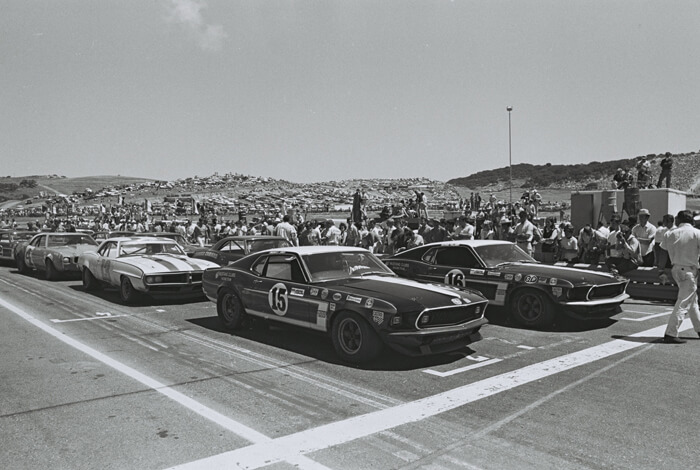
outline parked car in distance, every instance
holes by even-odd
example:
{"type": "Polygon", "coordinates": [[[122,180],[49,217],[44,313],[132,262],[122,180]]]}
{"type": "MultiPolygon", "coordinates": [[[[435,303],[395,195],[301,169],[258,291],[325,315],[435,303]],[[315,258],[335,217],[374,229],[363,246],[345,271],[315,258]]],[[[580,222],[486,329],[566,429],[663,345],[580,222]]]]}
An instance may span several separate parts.
{"type": "Polygon", "coordinates": [[[440,282],[460,287],[468,287],[479,290],[488,298],[491,304],[508,307],[513,318],[522,325],[539,327],[551,325],[559,313],[582,319],[607,318],[620,312],[620,306],[629,296],[625,291],[629,279],[608,273],[542,264],[532,258],[515,244],[507,241],[481,240],[456,240],[433,243],[407,250],[382,260],[399,276],[423,281],[440,282]]]}
{"type": "Polygon", "coordinates": [[[15,246],[19,243],[27,241],[38,233],[34,231],[21,231],[12,230],[8,231],[0,231],[0,260],[15,262],[14,253],[15,246]]]}
{"type": "Polygon", "coordinates": [[[356,363],[367,362],[377,357],[385,344],[401,353],[409,355],[426,355],[456,350],[481,339],[480,328],[488,322],[484,317],[488,300],[478,292],[468,289],[464,290],[445,285],[429,285],[399,278],[374,255],[362,248],[331,246],[305,246],[274,249],[251,254],[227,266],[205,270],[203,278],[203,289],[207,297],[216,304],[219,317],[225,328],[234,331],[242,327],[248,316],[299,326],[329,334],[336,353],[345,361],[356,363]]]}
{"type": "Polygon", "coordinates": [[[203,270],[219,266],[214,263],[204,260],[194,260],[189,258],[178,243],[167,238],[143,237],[119,237],[106,240],[100,244],[96,250],[83,253],[77,262],[81,271],[84,289],[91,291],[106,286],[118,287],[121,300],[126,304],[135,302],[141,293],[155,297],[164,296],[194,297],[203,295],[201,287],[203,270]]]}
{"type": "Polygon", "coordinates": [[[94,250],[98,243],[89,235],[76,232],[41,232],[36,234],[27,242],[20,242],[15,247],[14,257],[18,270],[24,274],[33,269],[44,273],[47,280],[56,280],[61,274],[70,273],[78,273],[79,269],[77,264],[79,256],[85,251],[94,250]]]}
{"type": "Polygon", "coordinates": [[[269,249],[281,248],[293,246],[283,237],[257,235],[255,236],[232,236],[223,238],[210,247],[195,249],[191,256],[194,258],[210,260],[222,266],[227,265],[249,254],[269,249]]]}

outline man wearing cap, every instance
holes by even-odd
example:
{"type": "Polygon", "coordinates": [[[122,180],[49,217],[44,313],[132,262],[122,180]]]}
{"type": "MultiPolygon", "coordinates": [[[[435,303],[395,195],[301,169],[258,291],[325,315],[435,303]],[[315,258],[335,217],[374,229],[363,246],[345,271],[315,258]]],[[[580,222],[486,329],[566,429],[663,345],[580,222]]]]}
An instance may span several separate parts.
{"type": "Polygon", "coordinates": [[[642,266],[646,266],[649,267],[654,266],[654,237],[657,229],[653,224],[649,223],[650,213],[648,209],[642,208],[638,213],[638,222],[632,229],[632,233],[636,239],[640,242],[641,246],[642,256],[643,261],[642,266]]]}
{"type": "MultiPolygon", "coordinates": [[[[700,337],[700,310],[698,304],[697,288],[700,251],[700,231],[693,226],[693,216],[690,210],[684,210],[677,212],[676,221],[677,229],[669,230],[664,236],[661,247],[667,250],[672,264],[671,274],[678,287],[678,296],[667,325],[663,340],[665,343],[678,344],[686,342],[678,337],[678,330],[685,316],[689,315],[696,333],[700,337]]],[[[667,267],[664,273],[669,274],[667,267]]]]}

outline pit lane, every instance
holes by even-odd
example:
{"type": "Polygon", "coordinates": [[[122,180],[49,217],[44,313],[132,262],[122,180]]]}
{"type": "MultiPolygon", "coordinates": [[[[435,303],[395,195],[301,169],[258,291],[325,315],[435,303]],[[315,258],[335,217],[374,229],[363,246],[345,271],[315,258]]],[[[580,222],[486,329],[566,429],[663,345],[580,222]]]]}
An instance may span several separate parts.
{"type": "Polygon", "coordinates": [[[698,422],[693,413],[700,341],[680,346],[654,344],[672,306],[665,304],[629,300],[614,322],[587,324],[564,322],[547,332],[518,329],[495,311],[492,324],[482,330],[485,339],[458,353],[428,358],[408,358],[388,352],[371,367],[355,368],[339,363],[328,340],[310,332],[288,328],[255,328],[234,337],[219,328],[214,304],[201,300],[187,303],[147,301],[131,308],[120,304],[115,290],[92,295],[83,291],[78,280],[47,282],[2,266],[0,273],[4,343],[2,434],[11,447],[0,458],[3,468],[34,468],[48,464],[58,468],[164,468],[181,465],[185,468],[215,468],[239,463],[242,468],[324,467],[329,468],[656,468],[664,466],[692,467],[698,456],[693,437],[698,422]],[[555,365],[586,350],[605,351],[610,343],[625,343],[629,347],[565,369],[555,365]],[[57,338],[65,336],[125,367],[107,363],[57,338]],[[57,333],[55,337],[13,312],[18,309],[57,333]],[[522,379],[528,367],[540,369],[542,376],[522,379]],[[143,374],[143,382],[126,371],[143,374]],[[183,403],[172,397],[181,394],[183,403]]]}

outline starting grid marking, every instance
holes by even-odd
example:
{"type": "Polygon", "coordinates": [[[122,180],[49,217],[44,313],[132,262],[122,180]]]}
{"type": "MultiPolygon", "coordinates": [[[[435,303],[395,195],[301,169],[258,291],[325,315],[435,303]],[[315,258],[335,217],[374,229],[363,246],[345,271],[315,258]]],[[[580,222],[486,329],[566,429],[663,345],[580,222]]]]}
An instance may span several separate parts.
{"type": "Polygon", "coordinates": [[[654,314],[650,314],[646,312],[634,311],[627,311],[626,309],[625,313],[634,313],[644,315],[638,318],[628,317],[621,317],[620,320],[624,320],[628,321],[639,322],[646,321],[652,319],[670,315],[672,312],[672,310],[654,314]]]}
{"type": "MultiPolygon", "coordinates": [[[[302,431],[275,439],[270,442],[255,444],[228,452],[177,466],[171,469],[184,470],[207,470],[223,468],[256,469],[347,443],[404,425],[418,422],[468,404],[556,374],[647,345],[649,342],[617,339],[609,342],[527,366],[421,399],[302,431]]],[[[664,325],[627,336],[631,338],[659,336],[666,330],[664,325]]],[[[690,320],[685,319],[679,331],[692,327],[690,320]]]]}

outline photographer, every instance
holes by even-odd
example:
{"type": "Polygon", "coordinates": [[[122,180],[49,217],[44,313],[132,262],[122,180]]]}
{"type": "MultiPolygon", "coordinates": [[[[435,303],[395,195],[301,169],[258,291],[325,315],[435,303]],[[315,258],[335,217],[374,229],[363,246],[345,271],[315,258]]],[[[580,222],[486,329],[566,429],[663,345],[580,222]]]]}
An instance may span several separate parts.
{"type": "MultiPolygon", "coordinates": [[[[619,256],[611,256],[606,259],[606,265],[611,271],[615,270],[621,274],[637,269],[642,262],[641,247],[640,243],[632,234],[631,229],[627,223],[620,224],[620,229],[614,233],[615,241],[614,253],[619,256]]],[[[613,249],[609,247],[609,251],[613,252],[613,249]]]]}

